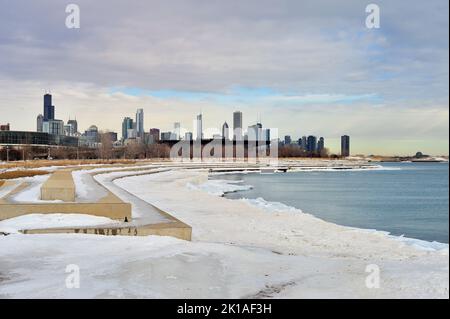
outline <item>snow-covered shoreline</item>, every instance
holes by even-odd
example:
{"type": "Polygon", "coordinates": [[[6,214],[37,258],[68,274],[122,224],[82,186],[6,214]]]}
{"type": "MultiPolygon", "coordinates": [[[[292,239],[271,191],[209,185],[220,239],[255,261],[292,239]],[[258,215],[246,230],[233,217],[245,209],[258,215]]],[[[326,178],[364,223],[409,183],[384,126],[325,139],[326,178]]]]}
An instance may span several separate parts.
{"type": "MultiPolygon", "coordinates": [[[[197,188],[208,180],[208,169],[183,170],[178,168],[163,172],[134,176],[124,176],[113,181],[114,185],[170,213],[193,228],[193,242],[187,242],[167,237],[110,237],[78,234],[32,235],[13,234],[0,237],[0,272],[4,278],[0,285],[0,298],[133,298],[257,298],[262,296],[268,298],[449,298],[448,283],[449,272],[448,249],[434,250],[418,249],[409,243],[396,240],[383,233],[349,228],[329,223],[280,204],[276,210],[265,211],[262,202],[259,206],[240,200],[232,200],[221,197],[219,184],[214,195],[197,188]],[[67,264],[77,264],[81,270],[81,289],[67,289],[65,285],[67,264]],[[366,287],[367,268],[370,264],[380,268],[380,289],[366,287]]],[[[234,187],[246,187],[235,182],[234,187]]]]}
{"type": "MultiPolygon", "coordinates": [[[[209,179],[206,182],[196,185],[189,183],[186,186],[191,189],[204,191],[211,195],[222,196],[226,194],[244,191],[252,189],[252,185],[243,184],[243,180],[236,181],[234,180],[209,179]]],[[[342,226],[357,231],[372,232],[376,232],[414,247],[423,250],[448,252],[449,248],[449,244],[435,241],[427,241],[415,238],[406,237],[403,235],[398,236],[392,235],[386,231],[376,229],[349,227],[351,226],[342,226]]],[[[263,198],[250,199],[245,197],[238,200],[259,208],[270,213],[288,212],[305,213],[300,208],[290,206],[280,202],[267,201],[263,198]]],[[[315,215],[310,212],[307,213],[313,216],[315,215]]]]}

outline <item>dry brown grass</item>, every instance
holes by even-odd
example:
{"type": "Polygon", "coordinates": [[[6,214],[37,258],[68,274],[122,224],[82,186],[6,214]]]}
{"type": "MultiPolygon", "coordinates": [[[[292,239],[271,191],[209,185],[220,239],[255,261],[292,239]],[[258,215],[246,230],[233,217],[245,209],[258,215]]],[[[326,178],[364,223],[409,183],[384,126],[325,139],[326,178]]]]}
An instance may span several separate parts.
{"type": "Polygon", "coordinates": [[[4,181],[0,180],[0,187],[6,182],[4,181]]]}
{"type": "MultiPolygon", "coordinates": [[[[40,170],[18,170],[16,171],[11,171],[0,173],[0,180],[4,180],[19,178],[24,177],[30,177],[40,175],[44,175],[49,174],[49,172],[40,170]]],[[[0,184],[4,182],[0,181],[0,184]]]]}
{"type": "Polygon", "coordinates": [[[83,165],[103,165],[108,164],[106,165],[123,164],[133,164],[137,162],[133,160],[113,159],[115,160],[36,160],[23,162],[23,161],[4,163],[5,164],[0,164],[0,168],[4,169],[21,167],[30,169],[51,166],[60,166],[83,165]]]}

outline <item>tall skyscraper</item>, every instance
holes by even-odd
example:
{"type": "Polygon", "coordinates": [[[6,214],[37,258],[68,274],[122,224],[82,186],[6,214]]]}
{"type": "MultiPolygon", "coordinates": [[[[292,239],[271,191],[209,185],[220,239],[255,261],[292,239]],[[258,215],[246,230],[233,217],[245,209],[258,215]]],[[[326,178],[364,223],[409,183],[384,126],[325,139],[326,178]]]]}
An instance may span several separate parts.
{"type": "Polygon", "coordinates": [[[44,121],[52,120],[55,119],[55,108],[52,104],[52,95],[48,93],[44,95],[44,121]]]}
{"type": "Polygon", "coordinates": [[[43,128],[44,116],[41,114],[40,113],[37,117],[36,123],[37,125],[37,132],[43,132],[43,128]]]}
{"type": "Polygon", "coordinates": [[[196,120],[196,140],[200,140],[200,142],[203,138],[203,131],[202,118],[202,114],[198,114],[196,120]]]}
{"type": "Polygon", "coordinates": [[[137,108],[136,117],[136,131],[137,137],[144,138],[144,112],[142,108],[138,109],[137,108]]]}
{"type": "Polygon", "coordinates": [[[346,157],[350,156],[350,138],[348,135],[344,135],[342,136],[341,137],[341,156],[346,157]]]}
{"type": "Polygon", "coordinates": [[[266,142],[270,142],[271,140],[271,130],[269,129],[263,129],[263,137],[266,142]]]}
{"type": "Polygon", "coordinates": [[[306,136],[302,136],[301,140],[302,142],[302,146],[303,150],[306,150],[307,148],[307,138],[306,136]]]}
{"type": "Polygon", "coordinates": [[[122,126],[122,139],[125,140],[128,138],[128,131],[131,129],[133,129],[133,121],[130,117],[126,117],[123,119],[122,126]]]}
{"type": "Polygon", "coordinates": [[[222,127],[222,138],[228,140],[230,138],[229,131],[229,126],[227,122],[225,122],[222,127]]]}
{"type": "Polygon", "coordinates": [[[174,130],[175,140],[180,140],[181,138],[181,124],[179,122],[175,122],[174,125],[174,130]]]}
{"type": "Polygon", "coordinates": [[[308,136],[307,139],[306,146],[306,150],[311,153],[316,151],[317,149],[317,137],[315,136],[308,136]]]}
{"type": "Polygon", "coordinates": [[[243,116],[242,112],[238,111],[235,111],[233,114],[233,140],[237,141],[241,141],[243,136],[243,130],[242,132],[243,124],[243,116]]]}
{"type": "Polygon", "coordinates": [[[318,142],[317,145],[317,150],[319,154],[325,149],[325,142],[323,137],[320,137],[318,142]]]}

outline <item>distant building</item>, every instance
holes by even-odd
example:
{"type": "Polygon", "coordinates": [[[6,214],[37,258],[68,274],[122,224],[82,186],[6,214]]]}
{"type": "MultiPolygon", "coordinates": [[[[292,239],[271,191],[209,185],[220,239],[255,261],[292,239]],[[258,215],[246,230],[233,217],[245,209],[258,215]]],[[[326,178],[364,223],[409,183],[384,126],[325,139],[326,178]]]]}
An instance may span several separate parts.
{"type": "Polygon", "coordinates": [[[191,132],[186,132],[185,134],[185,138],[183,138],[187,141],[192,141],[193,139],[193,133],[191,132]]]}
{"type": "Polygon", "coordinates": [[[196,120],[196,139],[198,140],[202,140],[203,138],[203,127],[202,118],[202,114],[198,114],[196,120]]]}
{"type": "Polygon", "coordinates": [[[160,130],[157,128],[154,128],[150,129],[149,143],[152,144],[158,143],[160,140],[160,130]]]}
{"type": "Polygon", "coordinates": [[[100,141],[104,140],[104,139],[106,140],[114,143],[115,142],[118,140],[118,134],[115,132],[105,132],[100,134],[100,141]]]}
{"type": "Polygon", "coordinates": [[[262,134],[263,132],[263,137],[266,142],[270,142],[271,140],[271,130],[269,129],[263,129],[262,134]]]}
{"type": "Polygon", "coordinates": [[[64,125],[64,135],[70,136],[74,136],[77,135],[77,122],[70,119],[66,125],[64,125]]]}
{"type": "Polygon", "coordinates": [[[78,147],[78,138],[60,135],[54,135],[43,132],[12,131],[0,131],[0,144],[13,145],[37,145],[41,146],[56,145],[74,147],[78,147]]]}
{"type": "Polygon", "coordinates": [[[306,151],[311,153],[316,152],[317,148],[317,137],[315,136],[308,136],[307,138],[306,147],[306,151]]]}
{"type": "Polygon", "coordinates": [[[71,125],[72,129],[72,135],[75,135],[78,131],[78,124],[76,119],[74,120],[69,119],[67,123],[69,125],[71,125]]]}
{"type": "Polygon", "coordinates": [[[262,138],[262,124],[260,123],[258,123],[254,125],[248,127],[248,140],[251,141],[260,141],[262,138]]]}
{"type": "Polygon", "coordinates": [[[303,150],[306,150],[307,146],[307,138],[306,136],[302,136],[301,140],[302,142],[302,146],[303,150]]]}
{"type": "Polygon", "coordinates": [[[237,141],[241,141],[242,140],[243,132],[243,116],[242,112],[238,111],[235,111],[233,114],[233,140],[237,141]]]}
{"type": "Polygon", "coordinates": [[[317,152],[320,154],[325,148],[325,141],[323,137],[320,137],[318,142],[317,143],[317,152]]]}
{"type": "Polygon", "coordinates": [[[52,106],[52,95],[47,93],[47,94],[44,95],[44,121],[52,120],[55,119],[55,108],[53,104],[52,106]]]}
{"type": "Polygon", "coordinates": [[[136,115],[136,131],[137,137],[144,138],[144,112],[142,108],[141,108],[137,110],[136,115]]]}
{"type": "Polygon", "coordinates": [[[348,135],[344,135],[342,136],[341,137],[341,156],[346,157],[350,156],[350,138],[348,135]]]}
{"type": "Polygon", "coordinates": [[[133,129],[133,120],[129,117],[125,117],[122,122],[122,139],[125,140],[128,138],[128,131],[129,129],[133,129]]]}
{"type": "Polygon", "coordinates": [[[135,128],[131,128],[127,130],[127,138],[125,139],[135,139],[139,136],[137,136],[137,132],[135,128]]]}
{"type": "Polygon", "coordinates": [[[36,119],[36,131],[39,132],[43,132],[43,128],[44,116],[41,114],[39,114],[36,119]]]}
{"type": "Polygon", "coordinates": [[[72,126],[68,124],[67,124],[65,125],[64,126],[64,135],[68,136],[72,136],[73,135],[72,132],[72,126]]]}
{"type": "Polygon", "coordinates": [[[286,135],[284,139],[284,144],[286,145],[290,145],[292,143],[291,136],[287,135],[286,135]]]}
{"type": "Polygon", "coordinates": [[[43,122],[43,132],[53,135],[64,135],[64,122],[61,120],[54,119],[50,119],[48,120],[43,122]]]}
{"type": "Polygon", "coordinates": [[[229,131],[229,126],[227,122],[225,122],[222,127],[222,138],[228,140],[230,138],[229,131]]]}
{"type": "Polygon", "coordinates": [[[98,142],[99,140],[99,136],[98,127],[94,125],[91,125],[85,132],[84,136],[91,142],[98,142]]]}
{"type": "Polygon", "coordinates": [[[162,132],[161,135],[161,141],[170,141],[172,137],[173,133],[171,132],[162,132]]]}
{"type": "Polygon", "coordinates": [[[174,125],[174,132],[173,132],[175,136],[175,140],[180,140],[181,138],[181,124],[179,122],[175,122],[174,125]]]}
{"type": "Polygon", "coordinates": [[[5,125],[0,125],[0,131],[10,131],[10,124],[8,123],[5,125]]]}

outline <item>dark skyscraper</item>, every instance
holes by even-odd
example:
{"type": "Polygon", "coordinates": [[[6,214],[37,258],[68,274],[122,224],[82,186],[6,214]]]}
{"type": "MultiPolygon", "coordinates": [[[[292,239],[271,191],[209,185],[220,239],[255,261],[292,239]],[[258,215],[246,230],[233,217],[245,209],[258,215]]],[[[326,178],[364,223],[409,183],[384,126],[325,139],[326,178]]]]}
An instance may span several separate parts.
{"type": "Polygon", "coordinates": [[[346,157],[350,156],[350,137],[346,135],[345,135],[341,137],[341,156],[346,157]]]}
{"type": "Polygon", "coordinates": [[[47,94],[44,95],[44,121],[52,120],[55,119],[55,108],[52,104],[52,95],[47,93],[47,94]]]}
{"type": "Polygon", "coordinates": [[[238,111],[237,111],[233,113],[233,140],[237,141],[241,141],[242,139],[243,131],[243,116],[242,112],[238,111]]]}
{"type": "Polygon", "coordinates": [[[325,149],[325,142],[323,137],[320,137],[318,142],[317,145],[317,150],[319,154],[325,149]]]}
{"type": "Polygon", "coordinates": [[[287,135],[286,135],[284,139],[284,144],[286,145],[290,145],[292,141],[291,136],[287,135]]]}
{"type": "Polygon", "coordinates": [[[37,132],[43,132],[43,124],[44,118],[42,114],[39,114],[37,117],[36,123],[37,125],[37,132]]]}
{"type": "Polygon", "coordinates": [[[316,151],[317,149],[317,140],[316,136],[308,136],[307,139],[306,146],[306,150],[311,153],[316,151]]]}

